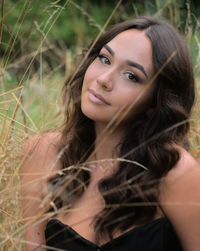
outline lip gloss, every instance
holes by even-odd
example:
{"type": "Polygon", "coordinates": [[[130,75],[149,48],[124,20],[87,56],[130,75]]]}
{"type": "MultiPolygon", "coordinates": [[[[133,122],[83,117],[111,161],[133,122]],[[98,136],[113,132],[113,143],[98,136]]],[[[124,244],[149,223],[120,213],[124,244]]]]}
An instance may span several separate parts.
{"type": "Polygon", "coordinates": [[[103,105],[108,105],[106,103],[94,95],[93,93],[89,92],[89,95],[88,96],[90,101],[94,102],[92,103],[103,105]]]}

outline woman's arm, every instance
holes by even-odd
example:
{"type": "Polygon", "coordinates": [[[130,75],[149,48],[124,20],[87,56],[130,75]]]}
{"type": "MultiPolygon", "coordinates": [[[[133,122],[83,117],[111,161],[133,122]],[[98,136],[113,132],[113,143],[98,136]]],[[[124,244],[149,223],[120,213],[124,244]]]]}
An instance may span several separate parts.
{"type": "Polygon", "coordinates": [[[160,195],[160,199],[161,205],[166,215],[172,223],[185,251],[200,251],[200,166],[192,157],[189,153],[182,149],[181,149],[180,153],[181,157],[176,166],[170,171],[161,184],[160,195]]]}
{"type": "Polygon", "coordinates": [[[54,175],[60,168],[60,163],[57,158],[57,143],[59,139],[59,135],[55,133],[46,133],[46,134],[33,137],[28,142],[24,147],[22,153],[21,178],[21,187],[22,203],[23,215],[25,226],[25,233],[26,251],[30,251],[35,250],[39,251],[46,250],[45,245],[45,238],[44,233],[47,222],[47,219],[44,214],[47,208],[43,207],[44,199],[47,198],[48,194],[46,183],[49,178],[54,175]]]}

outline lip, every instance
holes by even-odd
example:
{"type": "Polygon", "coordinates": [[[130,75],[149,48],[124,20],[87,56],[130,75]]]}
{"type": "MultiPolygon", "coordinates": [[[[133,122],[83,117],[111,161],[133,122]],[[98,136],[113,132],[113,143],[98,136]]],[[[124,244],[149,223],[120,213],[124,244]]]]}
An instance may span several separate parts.
{"type": "Polygon", "coordinates": [[[93,89],[89,89],[89,99],[93,102],[99,104],[110,105],[100,94],[96,93],[93,89]]]}

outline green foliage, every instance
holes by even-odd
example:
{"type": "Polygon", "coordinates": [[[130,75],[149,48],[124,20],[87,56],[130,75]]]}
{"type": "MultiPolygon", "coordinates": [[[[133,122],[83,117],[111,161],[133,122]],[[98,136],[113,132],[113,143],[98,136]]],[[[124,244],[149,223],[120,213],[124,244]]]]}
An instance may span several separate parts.
{"type": "MultiPolygon", "coordinates": [[[[83,47],[87,45],[92,38],[94,38],[105,23],[115,6],[117,1],[93,1],[89,0],[75,1],[69,1],[65,0],[55,1],[42,0],[17,1],[7,0],[5,3],[5,11],[3,35],[2,52],[5,53],[10,61],[20,56],[31,52],[38,49],[39,44],[44,40],[44,46],[49,46],[61,40],[65,44],[67,48],[74,50],[78,47],[83,47]],[[11,53],[7,52],[12,49],[11,53]]],[[[183,0],[163,0],[135,1],[130,0],[126,1],[123,0],[110,23],[114,23],[138,15],[143,15],[145,14],[163,16],[169,19],[170,21],[185,30],[188,13],[188,9],[190,8],[190,25],[196,26],[197,13],[200,9],[200,7],[192,2],[183,0]]]]}
{"type": "MultiPolygon", "coordinates": [[[[21,0],[17,1],[11,0],[6,0],[4,6],[3,28],[1,50],[1,60],[0,58],[2,79],[1,92],[12,89],[19,85],[25,85],[24,95],[25,107],[32,118],[36,121],[37,127],[41,127],[41,120],[38,114],[41,109],[40,94],[36,98],[35,89],[31,89],[32,83],[40,89],[42,85],[49,89],[49,82],[43,80],[47,77],[67,73],[74,56],[89,45],[93,39],[97,36],[107,21],[115,7],[120,1],[76,0],[21,0]],[[26,93],[34,92],[32,104],[28,106],[26,102],[27,97],[26,93]]],[[[120,21],[126,20],[132,17],[142,15],[151,15],[164,17],[186,34],[188,43],[190,45],[196,77],[200,75],[200,67],[199,63],[200,59],[200,35],[197,22],[200,6],[197,1],[179,0],[150,0],[146,1],[142,0],[123,0],[109,22],[108,26],[120,21]]],[[[45,114],[46,118],[43,124],[52,116],[45,114]]]]}

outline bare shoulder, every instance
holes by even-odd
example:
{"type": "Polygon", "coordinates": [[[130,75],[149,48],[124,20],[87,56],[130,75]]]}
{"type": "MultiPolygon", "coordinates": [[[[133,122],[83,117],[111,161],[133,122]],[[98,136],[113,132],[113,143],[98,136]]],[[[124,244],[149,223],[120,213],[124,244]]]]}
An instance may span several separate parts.
{"type": "Polygon", "coordinates": [[[21,171],[26,172],[38,171],[38,168],[41,172],[49,170],[48,171],[55,169],[56,170],[60,169],[59,164],[59,152],[61,133],[59,132],[47,132],[45,133],[36,135],[30,138],[25,144],[22,151],[22,160],[21,171]]]}
{"type": "Polygon", "coordinates": [[[53,147],[55,148],[59,146],[59,142],[61,137],[61,133],[59,132],[47,132],[39,134],[38,134],[31,137],[28,140],[24,145],[22,153],[23,155],[26,154],[30,155],[33,154],[40,152],[38,151],[43,149],[42,153],[47,150],[53,147]]]}
{"type": "Polygon", "coordinates": [[[21,181],[21,192],[22,208],[24,223],[26,223],[24,227],[24,234],[26,242],[26,251],[35,249],[40,250],[47,250],[40,246],[45,244],[45,238],[44,233],[47,222],[47,218],[45,217],[45,213],[49,206],[49,193],[47,185],[47,182],[50,177],[55,175],[61,168],[60,160],[59,155],[60,142],[61,134],[57,132],[48,132],[30,138],[25,144],[22,151],[21,171],[20,175],[21,181]]]}
{"type": "Polygon", "coordinates": [[[180,158],[176,165],[173,167],[162,181],[160,187],[160,197],[159,197],[161,205],[166,216],[170,219],[183,245],[185,251],[194,251],[199,250],[200,242],[199,235],[200,237],[200,165],[188,152],[181,148],[178,148],[180,154],[180,158]]]}
{"type": "Polygon", "coordinates": [[[180,183],[181,185],[181,182],[185,182],[189,183],[193,181],[191,179],[194,175],[198,180],[200,173],[200,163],[199,163],[193,158],[191,154],[184,149],[180,147],[178,147],[178,150],[180,154],[180,158],[174,167],[171,169],[163,180],[161,184],[161,189],[167,188],[171,187],[176,181],[176,186],[180,183]]]}
{"type": "Polygon", "coordinates": [[[32,137],[27,141],[22,150],[20,175],[22,187],[22,192],[28,194],[33,194],[41,198],[41,199],[45,197],[48,193],[46,184],[51,177],[56,175],[61,168],[60,158],[59,151],[59,144],[61,136],[59,132],[49,132],[47,133],[40,134],[32,137]]]}

